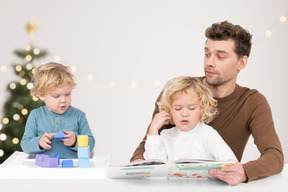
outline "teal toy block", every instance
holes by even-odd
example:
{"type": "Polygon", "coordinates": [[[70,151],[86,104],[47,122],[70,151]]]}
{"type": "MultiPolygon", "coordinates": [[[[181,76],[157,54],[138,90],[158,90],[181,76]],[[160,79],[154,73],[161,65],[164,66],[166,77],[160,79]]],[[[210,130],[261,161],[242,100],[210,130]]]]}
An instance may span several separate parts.
{"type": "Polygon", "coordinates": [[[62,160],[62,168],[74,168],[73,161],[74,160],[62,160]]]}
{"type": "Polygon", "coordinates": [[[77,154],[78,158],[88,158],[89,160],[90,156],[90,146],[86,146],[88,147],[78,147],[78,149],[77,154]]]}
{"type": "Polygon", "coordinates": [[[52,138],[57,139],[65,139],[66,137],[65,138],[65,134],[62,130],[60,131],[52,138]]]}
{"type": "Polygon", "coordinates": [[[55,154],[54,157],[58,158],[58,165],[60,165],[60,155],[59,154],[55,154]]]}
{"type": "Polygon", "coordinates": [[[79,159],[78,160],[78,164],[79,168],[89,168],[90,166],[89,158],[81,158],[79,159]]]}

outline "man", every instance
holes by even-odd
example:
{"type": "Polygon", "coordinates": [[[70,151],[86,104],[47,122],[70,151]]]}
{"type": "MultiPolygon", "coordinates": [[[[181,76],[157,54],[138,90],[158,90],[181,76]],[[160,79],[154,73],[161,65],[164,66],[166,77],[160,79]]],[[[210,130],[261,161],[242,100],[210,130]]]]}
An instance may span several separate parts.
{"type": "MultiPolygon", "coordinates": [[[[220,23],[216,23],[206,29],[205,35],[207,38],[206,44],[204,49],[205,53],[204,62],[205,77],[200,77],[203,83],[212,91],[214,99],[218,100],[218,108],[219,114],[209,125],[216,129],[230,147],[235,154],[239,162],[234,166],[227,167],[217,170],[209,170],[210,174],[232,185],[236,185],[242,182],[247,182],[263,178],[281,172],[284,165],[284,158],[281,145],[279,139],[275,130],[270,107],[265,97],[260,93],[257,90],[239,86],[236,82],[237,77],[240,71],[246,67],[250,53],[252,35],[240,26],[225,21],[220,23]],[[251,133],[261,155],[257,160],[248,162],[245,164],[240,164],[244,149],[251,133]]],[[[146,138],[146,135],[143,140],[135,151],[130,161],[143,160],[144,147],[146,138]]],[[[173,125],[168,124],[163,126],[159,131],[160,132],[164,129],[171,128],[173,125]]],[[[155,105],[154,115],[159,112],[157,105],[155,105]]],[[[161,93],[157,100],[161,99],[161,93]]]]}

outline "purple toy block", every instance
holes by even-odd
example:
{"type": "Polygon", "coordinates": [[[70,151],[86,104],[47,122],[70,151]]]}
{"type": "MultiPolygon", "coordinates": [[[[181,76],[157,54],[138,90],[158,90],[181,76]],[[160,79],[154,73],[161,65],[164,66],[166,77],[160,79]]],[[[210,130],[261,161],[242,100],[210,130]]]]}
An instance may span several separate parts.
{"type": "Polygon", "coordinates": [[[49,155],[45,154],[36,154],[35,160],[35,164],[38,166],[42,166],[45,161],[46,158],[49,158],[49,155]]]}
{"type": "Polygon", "coordinates": [[[73,162],[73,160],[62,160],[62,168],[73,168],[74,167],[73,162]]]}
{"type": "Polygon", "coordinates": [[[58,158],[56,157],[50,157],[46,154],[36,154],[36,165],[42,167],[46,168],[50,167],[48,168],[53,168],[58,167],[58,158]]]}
{"type": "Polygon", "coordinates": [[[52,138],[57,139],[65,139],[66,137],[65,138],[65,134],[62,130],[60,131],[52,138]]]}

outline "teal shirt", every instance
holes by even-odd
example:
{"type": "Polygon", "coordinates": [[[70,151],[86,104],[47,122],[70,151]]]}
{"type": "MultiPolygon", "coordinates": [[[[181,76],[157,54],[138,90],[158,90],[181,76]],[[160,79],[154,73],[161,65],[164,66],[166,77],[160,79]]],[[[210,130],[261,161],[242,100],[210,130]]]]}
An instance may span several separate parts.
{"type": "Polygon", "coordinates": [[[78,135],[88,135],[89,139],[88,142],[91,152],[95,144],[95,140],[90,129],[85,113],[78,109],[71,106],[62,114],[57,114],[53,112],[48,110],[47,106],[42,106],[42,107],[32,110],[27,120],[25,130],[23,137],[21,141],[21,146],[24,152],[31,154],[38,154],[40,153],[47,154],[51,157],[55,155],[55,154],[59,154],[61,159],[62,158],[77,159],[77,144],[73,147],[69,147],[64,145],[62,139],[51,139],[51,149],[48,150],[44,149],[40,149],[39,144],[39,140],[41,136],[45,133],[56,133],[61,130],[72,131],[74,132],[77,140],[78,135]]]}

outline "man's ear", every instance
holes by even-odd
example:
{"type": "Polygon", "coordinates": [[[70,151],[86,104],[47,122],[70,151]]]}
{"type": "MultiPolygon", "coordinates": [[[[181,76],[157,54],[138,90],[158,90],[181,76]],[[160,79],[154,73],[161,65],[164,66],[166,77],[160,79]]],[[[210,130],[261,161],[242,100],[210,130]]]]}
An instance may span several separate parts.
{"type": "Polygon", "coordinates": [[[246,56],[242,56],[239,60],[238,66],[238,70],[240,71],[245,68],[248,62],[248,57],[246,56]]]}

